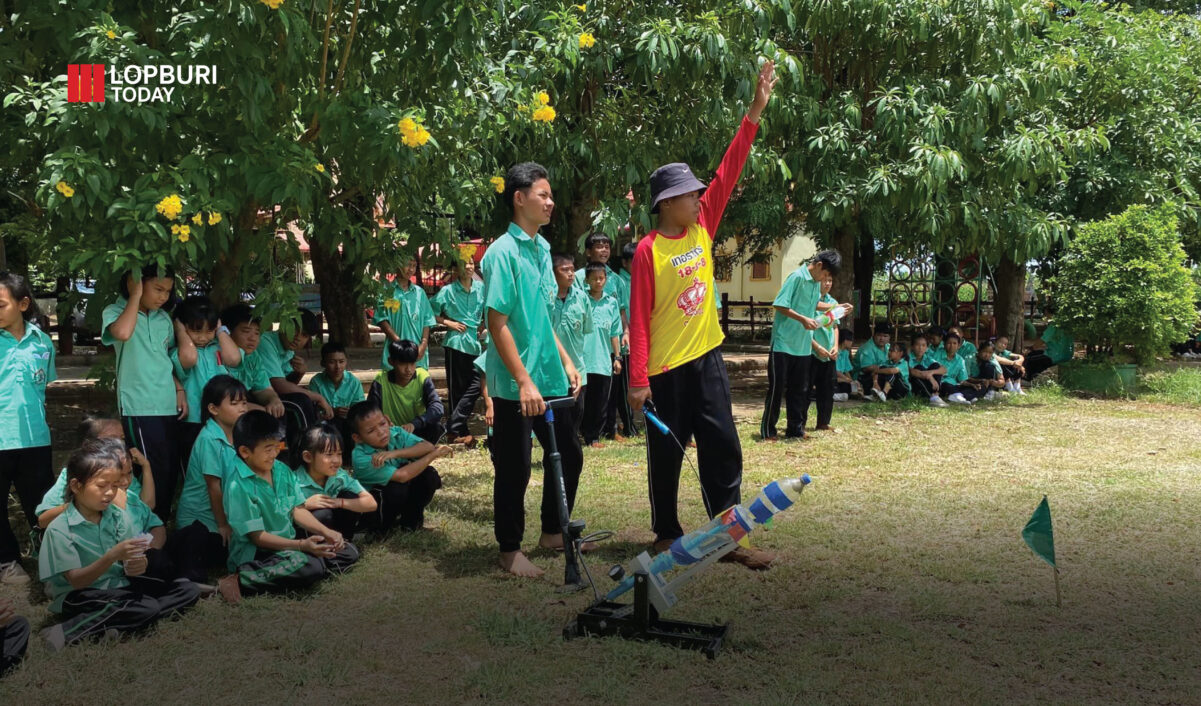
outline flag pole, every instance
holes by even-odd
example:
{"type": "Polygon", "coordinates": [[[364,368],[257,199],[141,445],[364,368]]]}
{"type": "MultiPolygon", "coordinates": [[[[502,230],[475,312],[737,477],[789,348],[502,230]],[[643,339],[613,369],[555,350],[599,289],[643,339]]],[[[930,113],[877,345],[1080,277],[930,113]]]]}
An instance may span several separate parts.
{"type": "Polygon", "coordinates": [[[1059,572],[1057,567],[1053,567],[1053,571],[1055,583],[1056,603],[1057,609],[1062,607],[1061,595],[1060,580],[1059,572]]]}

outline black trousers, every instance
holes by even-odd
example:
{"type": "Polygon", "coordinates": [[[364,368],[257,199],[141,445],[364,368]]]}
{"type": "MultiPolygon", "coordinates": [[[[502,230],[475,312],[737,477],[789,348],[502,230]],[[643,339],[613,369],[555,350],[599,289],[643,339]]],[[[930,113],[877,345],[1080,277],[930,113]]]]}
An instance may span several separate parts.
{"type": "Polygon", "coordinates": [[[1021,375],[1017,371],[1016,366],[1000,365],[1004,379],[1008,381],[1019,380],[1021,379],[1021,375]]]}
{"type": "Polygon", "coordinates": [[[348,543],[331,558],[323,559],[300,551],[292,550],[274,552],[260,549],[256,552],[255,559],[239,566],[237,571],[240,587],[244,594],[277,593],[301,590],[312,586],[330,573],[344,573],[359,559],[359,552],[353,544],[348,543]]]}
{"type": "Polygon", "coordinates": [[[167,548],[174,561],[179,577],[198,583],[206,583],[211,569],[225,566],[227,557],[227,549],[218,533],[212,532],[200,521],[194,521],[191,525],[177,529],[168,542],[167,548]]]}
{"type": "Polygon", "coordinates": [[[576,398],[576,403],[573,409],[572,420],[572,427],[578,436],[581,432],[582,422],[584,418],[588,395],[587,376],[582,374],[581,375],[582,384],[576,398]]]}
{"type": "Polygon", "coordinates": [[[834,386],[835,378],[835,360],[823,360],[813,355],[810,366],[811,398],[816,404],[817,412],[817,428],[823,428],[828,427],[832,418],[834,386]]]}
{"type": "Polygon", "coordinates": [[[584,402],[583,419],[579,426],[585,446],[598,441],[603,431],[609,399],[612,377],[604,375],[588,374],[586,387],[588,392],[584,402]]]}
{"type": "Polygon", "coordinates": [[[802,438],[807,420],[813,356],[797,356],[772,350],[768,363],[768,388],[760,431],[762,438],[775,438],[777,434],[777,424],[779,420],[781,401],[785,403],[787,418],[785,437],[802,438]]]}
{"type": "MultiPolygon", "coordinates": [[[[340,533],[348,542],[355,535],[364,519],[364,514],[347,509],[329,508],[324,508],[311,511],[314,517],[322,524],[340,533]]],[[[336,497],[348,500],[357,499],[357,494],[349,491],[343,491],[336,497]]],[[[302,528],[297,527],[298,536],[302,536],[307,533],[302,528]]]]}
{"type": "Polygon", "coordinates": [[[940,384],[940,394],[945,399],[956,393],[962,394],[964,398],[970,401],[978,399],[983,397],[986,391],[978,390],[970,386],[949,384],[945,382],[940,384]]]}
{"type": "Polygon", "coordinates": [[[353,466],[352,461],[352,455],[354,443],[350,433],[346,425],[346,419],[335,415],[332,419],[328,420],[340,433],[342,440],[342,445],[343,467],[350,468],[353,466]]]}
{"type": "MultiPolygon", "coordinates": [[[[914,396],[923,396],[928,398],[940,393],[941,375],[935,375],[933,384],[927,379],[910,375],[909,379],[912,392],[914,396]]],[[[931,368],[915,367],[914,370],[924,371],[931,368]]]]}
{"type": "Polygon", "coordinates": [[[1040,350],[1031,352],[1025,359],[1024,365],[1025,371],[1025,379],[1032,381],[1040,374],[1055,365],[1045,351],[1040,350]]]}
{"type": "Polygon", "coordinates": [[[178,455],[180,467],[180,478],[185,477],[191,454],[196,440],[203,427],[202,423],[184,422],[178,422],[177,432],[179,453],[178,455]]]}
{"type": "MultiPolygon", "coordinates": [[[[50,445],[30,448],[13,449],[0,451],[0,497],[7,502],[10,488],[14,488],[19,499],[26,521],[31,529],[38,527],[35,510],[48,489],[55,483],[52,466],[52,454],[50,445]]],[[[20,560],[20,548],[7,517],[0,525],[0,564],[20,560]]]]}
{"type": "Polygon", "coordinates": [[[850,382],[841,382],[835,382],[835,392],[839,394],[845,394],[850,395],[852,391],[852,386],[850,382]]]}
{"type": "Polygon", "coordinates": [[[131,587],[115,589],[86,588],[72,591],[65,596],[62,610],[64,635],[68,644],[99,636],[111,629],[121,632],[134,632],[150,626],[159,619],[180,613],[195,604],[200,596],[200,588],[190,581],[180,580],[164,584],[151,593],[131,587]]]}
{"type": "Polygon", "coordinates": [[[669,371],[649,377],[653,410],[674,434],[674,438],[651,429],[647,435],[648,483],[651,508],[651,523],[657,540],[676,538],[683,535],[677,511],[679,480],[685,445],[695,436],[697,446],[697,463],[705,509],[709,518],[740,502],[742,467],[741,445],[733,419],[729,384],[725,365],[719,349],[715,349],[700,357],[669,371]]]}
{"type": "Polygon", "coordinates": [[[633,412],[629,406],[628,398],[629,379],[628,375],[629,355],[622,355],[622,369],[620,374],[612,376],[608,404],[605,417],[605,423],[603,432],[606,437],[612,438],[616,435],[618,418],[620,418],[624,436],[635,436],[640,433],[635,424],[633,412]]]}
{"type": "Polygon", "coordinates": [[[377,510],[362,519],[362,527],[386,532],[394,527],[409,531],[421,529],[424,523],[424,511],[442,485],[440,476],[435,468],[427,467],[422,473],[404,483],[390,482],[369,491],[377,502],[377,510]]]}
{"type": "Polygon", "coordinates": [[[172,516],[172,503],[175,497],[178,479],[182,476],[178,442],[179,422],[175,416],[150,416],[130,417],[122,417],[123,426],[127,444],[138,448],[150,463],[155,486],[155,514],[166,524],[172,516]]]}
{"type": "Polygon", "coordinates": [[[300,441],[305,430],[320,421],[316,406],[309,396],[299,393],[292,393],[279,396],[284,407],[285,438],[288,450],[285,461],[293,468],[299,467],[301,460],[300,441]]]}
{"type": "Polygon", "coordinates": [[[28,643],[31,630],[29,622],[25,618],[18,616],[4,626],[0,626],[0,676],[17,666],[24,657],[28,643]]]}
{"type": "Polygon", "coordinates": [[[449,434],[453,437],[460,437],[468,435],[468,424],[480,394],[480,374],[475,368],[474,363],[477,357],[449,348],[444,348],[445,365],[448,389],[447,409],[449,410],[448,427],[449,434]]]}
{"type": "MultiPolygon", "coordinates": [[[[559,534],[558,500],[546,466],[549,462],[550,430],[544,416],[523,417],[518,401],[493,397],[494,421],[491,454],[494,467],[494,531],[501,552],[520,551],[525,526],[524,500],[531,473],[531,430],[543,448],[543,466],[547,476],[543,483],[541,507],[541,527],[544,534],[559,534]]],[[[555,412],[554,434],[561,460],[562,472],[569,510],[573,509],[583,462],[582,450],[574,426],[574,410],[555,412]]]]}

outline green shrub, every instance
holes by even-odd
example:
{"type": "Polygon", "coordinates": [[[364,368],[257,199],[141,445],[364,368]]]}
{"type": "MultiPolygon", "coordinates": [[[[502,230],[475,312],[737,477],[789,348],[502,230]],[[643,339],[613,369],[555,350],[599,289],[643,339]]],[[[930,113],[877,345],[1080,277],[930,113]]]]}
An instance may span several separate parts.
{"type": "Polygon", "coordinates": [[[1055,323],[1086,344],[1091,352],[1112,356],[1129,346],[1138,360],[1144,362],[1166,352],[1171,344],[1185,339],[1196,323],[1197,315],[1194,305],[1196,287],[1185,264],[1185,255],[1178,232],[1174,205],[1165,205],[1154,209],[1143,206],[1134,206],[1108,219],[1082,225],[1059,262],[1058,273],[1051,282],[1058,308],[1055,323]]]}

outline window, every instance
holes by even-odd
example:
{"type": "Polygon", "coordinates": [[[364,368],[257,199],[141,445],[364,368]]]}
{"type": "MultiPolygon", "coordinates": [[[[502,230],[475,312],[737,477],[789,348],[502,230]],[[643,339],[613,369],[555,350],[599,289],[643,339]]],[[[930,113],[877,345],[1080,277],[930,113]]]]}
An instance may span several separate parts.
{"type": "Polygon", "coordinates": [[[751,275],[750,279],[753,281],[767,281],[771,279],[771,271],[770,262],[760,262],[756,261],[751,263],[751,275]]]}

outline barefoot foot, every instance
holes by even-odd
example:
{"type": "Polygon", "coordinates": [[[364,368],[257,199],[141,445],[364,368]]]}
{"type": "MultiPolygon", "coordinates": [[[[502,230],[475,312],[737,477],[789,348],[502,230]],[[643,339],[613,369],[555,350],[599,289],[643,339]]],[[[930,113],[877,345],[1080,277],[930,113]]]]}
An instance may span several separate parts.
{"type": "Polygon", "coordinates": [[[510,573],[520,577],[533,578],[541,576],[545,571],[532,564],[529,560],[521,551],[515,551],[513,552],[502,552],[500,555],[500,564],[501,568],[510,573]]]}

